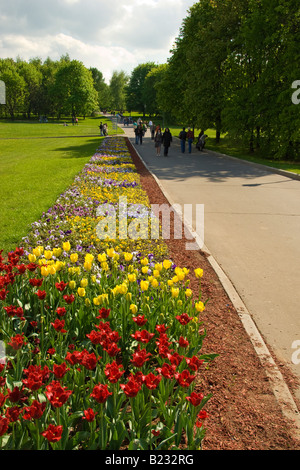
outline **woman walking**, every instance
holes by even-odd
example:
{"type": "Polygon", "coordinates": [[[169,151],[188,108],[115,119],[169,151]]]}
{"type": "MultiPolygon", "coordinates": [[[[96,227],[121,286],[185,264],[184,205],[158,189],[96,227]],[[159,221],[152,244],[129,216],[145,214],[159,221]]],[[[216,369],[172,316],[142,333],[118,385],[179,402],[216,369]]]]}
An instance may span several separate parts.
{"type": "Polygon", "coordinates": [[[168,155],[168,151],[172,141],[172,135],[169,129],[170,128],[166,128],[164,133],[163,134],[163,140],[164,152],[164,156],[167,157],[168,155]]]}
{"type": "Polygon", "coordinates": [[[161,146],[163,141],[163,137],[160,127],[156,132],[154,139],[156,151],[156,156],[159,157],[160,157],[161,150],[161,146]]]}

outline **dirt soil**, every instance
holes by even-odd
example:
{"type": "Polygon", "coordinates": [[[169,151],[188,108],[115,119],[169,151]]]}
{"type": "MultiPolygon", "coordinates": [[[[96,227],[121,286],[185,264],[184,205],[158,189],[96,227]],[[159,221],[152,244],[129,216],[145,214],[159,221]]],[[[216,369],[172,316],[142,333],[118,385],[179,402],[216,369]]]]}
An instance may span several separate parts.
{"type": "MultiPolygon", "coordinates": [[[[201,281],[202,301],[208,300],[205,311],[200,314],[201,328],[207,330],[201,353],[219,354],[197,377],[196,390],[206,395],[213,393],[205,408],[209,416],[205,424],[207,430],[203,445],[203,450],[300,450],[300,442],[293,437],[293,423],[287,421],[283,415],[271,388],[267,377],[236,311],[207,259],[207,255],[201,251],[186,251],[185,246],[186,240],[172,240],[172,235],[167,242],[170,256],[177,265],[190,269],[191,279],[191,288],[197,296],[199,289],[199,280],[193,277],[194,268],[200,267],[205,271],[201,281]]],[[[141,161],[130,141],[126,139],[127,143],[141,180],[142,187],[147,193],[151,204],[169,204],[156,181],[141,161]]],[[[277,362],[290,390],[297,386],[296,380],[286,366],[277,362]]]]}

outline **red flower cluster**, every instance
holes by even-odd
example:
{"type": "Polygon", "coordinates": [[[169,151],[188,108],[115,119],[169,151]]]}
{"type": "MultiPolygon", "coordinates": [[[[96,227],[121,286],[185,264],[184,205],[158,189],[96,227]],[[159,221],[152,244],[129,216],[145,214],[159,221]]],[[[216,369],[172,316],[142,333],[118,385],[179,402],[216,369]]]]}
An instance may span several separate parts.
{"type": "Polygon", "coordinates": [[[131,362],[136,367],[142,367],[146,361],[149,361],[149,357],[153,356],[144,349],[140,350],[140,345],[138,345],[138,347],[134,353],[133,354],[131,362]]]}
{"type": "Polygon", "coordinates": [[[93,391],[90,396],[96,400],[97,402],[101,404],[106,402],[107,398],[113,393],[109,392],[108,387],[107,385],[99,384],[93,388],[93,391]]]}
{"type": "Polygon", "coordinates": [[[130,335],[136,340],[139,342],[146,344],[156,335],[153,333],[151,333],[146,330],[141,330],[143,331],[136,331],[135,334],[130,335]]]}
{"type": "Polygon", "coordinates": [[[41,366],[30,365],[28,368],[23,371],[27,378],[22,380],[24,386],[32,391],[36,391],[40,389],[50,377],[50,371],[47,365],[42,370],[41,366]]]}
{"type": "Polygon", "coordinates": [[[177,314],[176,319],[183,325],[185,325],[189,323],[193,318],[188,316],[188,314],[186,313],[182,313],[184,314],[178,315],[177,314]]]}
{"type": "Polygon", "coordinates": [[[57,332],[62,333],[62,334],[67,332],[68,331],[64,329],[65,323],[65,321],[63,320],[55,319],[55,321],[53,322],[51,322],[51,324],[57,332]]]}
{"type": "Polygon", "coordinates": [[[82,351],[76,351],[68,352],[65,358],[67,362],[73,366],[74,365],[78,364],[83,366],[87,369],[89,370],[93,370],[95,369],[100,358],[96,357],[95,353],[90,353],[85,349],[82,351]]]}
{"type": "MultiPolygon", "coordinates": [[[[94,345],[100,344],[104,350],[108,353],[110,357],[116,357],[121,350],[117,345],[118,341],[121,339],[117,331],[113,331],[110,326],[108,322],[101,322],[96,327],[99,331],[92,330],[91,333],[86,335],[94,345]]],[[[105,311],[108,312],[108,310],[105,311]]],[[[106,309],[101,309],[104,310],[106,309]]]]}
{"type": "Polygon", "coordinates": [[[13,317],[15,316],[19,318],[23,321],[25,320],[24,316],[24,312],[22,307],[17,307],[13,305],[9,305],[11,306],[4,307],[4,309],[9,317],[13,317]]]}
{"type": "Polygon", "coordinates": [[[17,334],[14,336],[10,338],[10,342],[8,342],[8,346],[9,344],[14,350],[18,350],[22,348],[23,346],[27,344],[24,339],[24,333],[20,334],[17,334]]]}
{"type": "Polygon", "coordinates": [[[67,388],[61,386],[60,382],[56,381],[52,381],[49,385],[46,386],[46,390],[45,394],[47,398],[50,402],[51,404],[54,408],[58,408],[65,404],[69,397],[73,392],[71,390],[67,390],[67,388]]]}
{"type": "Polygon", "coordinates": [[[34,400],[31,405],[32,406],[26,407],[25,406],[23,417],[23,419],[28,420],[36,420],[41,418],[45,410],[46,406],[46,402],[41,403],[36,400],[34,400]]]}
{"type": "Polygon", "coordinates": [[[118,381],[125,372],[122,365],[118,365],[114,360],[111,364],[107,364],[104,371],[105,375],[110,382],[113,383],[117,383],[118,381]]]}
{"type": "Polygon", "coordinates": [[[49,442],[54,443],[58,442],[61,439],[63,431],[63,426],[56,426],[51,424],[50,423],[48,427],[43,433],[42,431],[41,435],[46,438],[49,442]]]}

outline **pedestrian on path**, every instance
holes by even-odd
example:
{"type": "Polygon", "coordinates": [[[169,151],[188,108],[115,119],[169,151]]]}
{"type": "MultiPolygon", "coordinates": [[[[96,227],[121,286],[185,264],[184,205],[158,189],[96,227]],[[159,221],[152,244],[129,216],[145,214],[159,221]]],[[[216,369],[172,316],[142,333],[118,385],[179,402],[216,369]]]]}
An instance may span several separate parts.
{"type": "Polygon", "coordinates": [[[185,153],[185,147],[186,143],[187,133],[185,129],[185,127],[184,126],[181,132],[180,131],[179,137],[181,145],[181,152],[184,153],[185,153]]]}
{"type": "Polygon", "coordinates": [[[163,141],[163,136],[161,130],[162,129],[158,129],[155,135],[154,139],[156,151],[156,156],[160,157],[162,143],[163,141]]]}
{"type": "Polygon", "coordinates": [[[137,138],[138,142],[136,143],[140,143],[141,146],[142,144],[143,137],[144,133],[144,130],[142,124],[139,124],[137,128],[137,134],[138,140],[137,138]]]}
{"type": "Polygon", "coordinates": [[[172,140],[172,135],[169,129],[170,128],[166,128],[164,133],[163,134],[163,140],[164,152],[164,156],[167,157],[168,155],[169,148],[171,144],[172,140]]]}
{"type": "Polygon", "coordinates": [[[192,144],[194,140],[194,133],[189,126],[187,134],[187,136],[189,149],[189,153],[191,153],[192,149],[192,144]]]}
{"type": "Polygon", "coordinates": [[[101,122],[99,127],[100,129],[100,136],[103,136],[103,123],[101,122]]]}

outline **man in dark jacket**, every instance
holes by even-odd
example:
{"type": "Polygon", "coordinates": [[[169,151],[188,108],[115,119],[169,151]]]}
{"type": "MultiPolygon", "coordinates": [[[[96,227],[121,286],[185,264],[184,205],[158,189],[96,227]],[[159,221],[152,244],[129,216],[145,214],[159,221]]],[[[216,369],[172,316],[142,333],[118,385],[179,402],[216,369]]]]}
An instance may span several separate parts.
{"type": "Polygon", "coordinates": [[[169,128],[166,128],[164,133],[163,134],[163,140],[164,152],[164,156],[167,157],[168,155],[168,151],[172,141],[172,135],[170,132],[169,128]]]}
{"type": "Polygon", "coordinates": [[[181,152],[184,153],[185,153],[185,146],[186,142],[187,134],[185,130],[185,126],[180,133],[179,136],[181,143],[181,152]]]}

